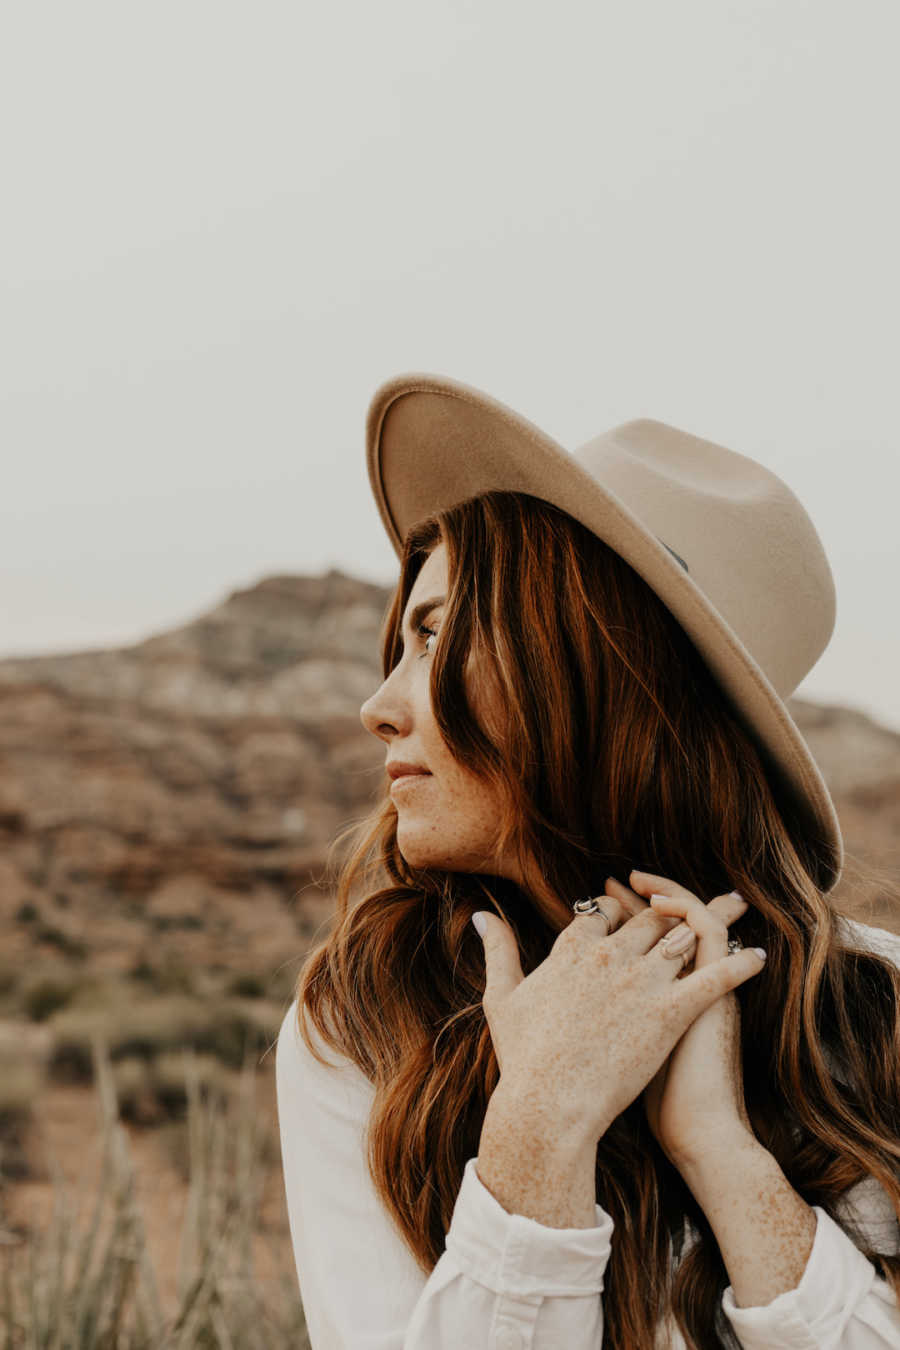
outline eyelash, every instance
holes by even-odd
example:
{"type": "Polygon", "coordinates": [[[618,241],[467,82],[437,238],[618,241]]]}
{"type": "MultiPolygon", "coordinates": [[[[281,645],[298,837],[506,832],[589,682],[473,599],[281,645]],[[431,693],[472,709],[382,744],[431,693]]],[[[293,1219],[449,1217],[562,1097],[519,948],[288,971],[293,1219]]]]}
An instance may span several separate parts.
{"type": "MultiPolygon", "coordinates": [[[[420,636],[428,635],[437,637],[436,630],[433,629],[424,624],[420,624],[417,628],[417,634],[420,636]]],[[[427,648],[419,655],[433,654],[433,652],[430,653],[427,648]]]]}

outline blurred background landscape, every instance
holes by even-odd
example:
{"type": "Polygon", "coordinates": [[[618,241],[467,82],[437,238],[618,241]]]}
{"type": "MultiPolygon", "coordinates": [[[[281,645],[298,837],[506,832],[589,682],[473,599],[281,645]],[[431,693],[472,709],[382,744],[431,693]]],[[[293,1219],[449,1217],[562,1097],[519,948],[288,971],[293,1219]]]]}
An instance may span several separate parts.
{"type": "MultiPolygon", "coordinates": [[[[258,1287],[292,1269],[281,1174],[274,1087],[274,1041],[309,941],[328,926],[333,901],[319,883],[328,847],[339,827],[366,811],[383,771],[383,746],[361,728],[358,709],[379,682],[378,641],[389,590],[333,568],[320,576],[271,576],[191,623],[123,648],[0,661],[0,983],[2,1234],[6,1252],[51,1224],[57,1170],[74,1183],[100,1166],[98,1087],[92,1044],[98,1037],[108,1050],[112,1083],[135,1167],[137,1190],[164,1309],[178,1307],[179,1230],[187,1218],[190,1148],[184,1049],[191,1049],[197,1084],[224,1116],[235,1109],[248,1061],[252,1064],[260,1182],[252,1223],[258,1287]]],[[[900,881],[900,735],[857,711],[794,699],[790,706],[835,796],[849,857],[834,903],[865,921],[900,933],[900,914],[875,883],[855,884],[853,866],[863,862],[900,881]]]]}

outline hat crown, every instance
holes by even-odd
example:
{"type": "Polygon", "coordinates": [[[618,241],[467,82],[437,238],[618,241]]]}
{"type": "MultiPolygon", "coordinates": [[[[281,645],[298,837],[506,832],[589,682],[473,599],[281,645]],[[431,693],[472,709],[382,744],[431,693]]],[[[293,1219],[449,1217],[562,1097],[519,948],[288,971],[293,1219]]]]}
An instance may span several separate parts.
{"type": "Polygon", "coordinates": [[[615,496],[673,554],[747,648],[783,699],[792,693],[823,652],[834,628],[836,604],[833,576],[817,532],[804,506],[783,480],[764,465],[737,452],[652,418],[630,420],[587,441],[572,453],[583,469],[615,496]]]}

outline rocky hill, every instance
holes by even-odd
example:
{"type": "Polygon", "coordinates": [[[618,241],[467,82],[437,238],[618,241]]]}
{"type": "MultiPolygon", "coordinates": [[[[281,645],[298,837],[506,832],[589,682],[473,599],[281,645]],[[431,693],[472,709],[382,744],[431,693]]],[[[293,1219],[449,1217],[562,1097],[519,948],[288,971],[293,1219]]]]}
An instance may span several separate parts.
{"type": "Polygon", "coordinates": [[[254,958],[261,967],[290,955],[296,946],[295,918],[320,917],[322,896],[310,883],[321,870],[328,844],[341,825],[364,810],[383,769],[384,750],[360,727],[359,706],[378,683],[378,635],[388,595],[378,587],[333,571],[321,577],[273,577],[229,597],[221,606],[193,623],[124,649],[0,661],[0,913],[6,957],[21,957],[52,929],[58,936],[50,944],[70,956],[81,946],[105,969],[127,969],[151,944],[157,957],[166,953],[165,930],[179,929],[177,949],[187,959],[211,956],[211,942],[221,960],[254,958]]]}

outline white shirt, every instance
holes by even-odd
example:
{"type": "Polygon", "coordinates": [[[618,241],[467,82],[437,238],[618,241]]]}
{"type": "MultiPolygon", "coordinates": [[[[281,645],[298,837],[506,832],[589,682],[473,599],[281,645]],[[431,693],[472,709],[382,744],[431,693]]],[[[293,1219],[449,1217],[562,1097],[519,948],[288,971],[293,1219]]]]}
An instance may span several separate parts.
{"type": "MultiPolygon", "coordinates": [[[[317,1047],[335,1068],[322,1067],[308,1051],[298,1029],[296,999],[283,1019],[276,1050],[276,1085],[286,1199],[298,1279],[312,1350],[600,1350],[603,1330],[603,1279],[613,1235],[613,1219],[596,1203],[594,1228],[559,1230],[505,1210],[479,1179],[474,1156],[466,1162],[442,1256],[426,1279],[376,1194],[364,1157],[363,1133],[375,1090],[356,1065],[325,1045],[311,1027],[317,1047]]],[[[900,1350],[900,1312],[890,1287],[839,1226],[818,1206],[813,1247],[799,1285],[760,1307],[737,1307],[730,1285],[722,1298],[724,1312],[745,1350],[900,1350]]],[[[900,1253],[900,1230],[887,1193],[870,1177],[843,1197],[848,1210],[860,1219],[875,1251],[900,1253]]],[[[854,944],[883,950],[900,965],[900,937],[847,920],[854,944]]],[[[660,1326],[657,1345],[683,1350],[685,1343],[671,1318],[660,1326]]]]}

